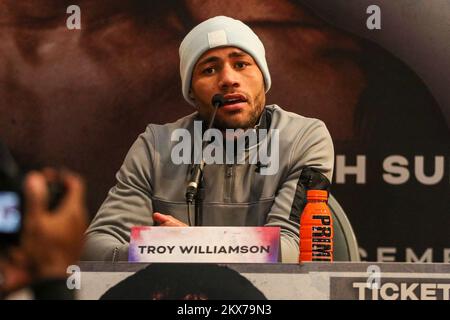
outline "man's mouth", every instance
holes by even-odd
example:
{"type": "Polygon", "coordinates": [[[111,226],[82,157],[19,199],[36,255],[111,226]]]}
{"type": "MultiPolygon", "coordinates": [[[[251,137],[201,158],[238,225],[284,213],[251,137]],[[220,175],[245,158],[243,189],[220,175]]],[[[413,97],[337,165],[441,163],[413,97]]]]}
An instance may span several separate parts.
{"type": "MultiPolygon", "coordinates": [[[[240,107],[242,107],[238,105],[247,102],[247,98],[244,95],[240,94],[229,94],[224,96],[225,104],[224,102],[224,107],[229,106],[235,106],[236,108],[240,107]]],[[[226,109],[230,109],[232,108],[228,108],[226,109]]]]}

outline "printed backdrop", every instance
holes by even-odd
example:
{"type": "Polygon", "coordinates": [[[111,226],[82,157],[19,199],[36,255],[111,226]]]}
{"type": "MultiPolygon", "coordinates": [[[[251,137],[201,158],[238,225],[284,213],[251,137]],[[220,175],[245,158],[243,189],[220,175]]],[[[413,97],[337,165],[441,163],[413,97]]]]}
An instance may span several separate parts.
{"type": "Polygon", "coordinates": [[[251,26],[266,45],[268,64],[274,81],[267,102],[306,116],[320,118],[327,124],[335,144],[336,162],[332,192],[341,204],[353,224],[364,260],[405,261],[441,261],[450,259],[449,152],[450,94],[448,90],[449,31],[450,5],[448,1],[432,0],[391,2],[387,1],[290,1],[286,0],[246,1],[110,1],[4,0],[0,2],[0,137],[9,147],[24,170],[48,165],[68,167],[84,175],[88,183],[90,212],[94,215],[114,181],[114,176],[131,144],[149,123],[166,123],[194,111],[182,98],[178,68],[178,46],[185,34],[195,25],[207,18],[218,15],[228,15],[242,20],[251,26]],[[377,3],[381,9],[382,30],[368,30],[366,7],[377,3]],[[81,30],[68,30],[66,8],[76,3],[81,9],[81,30]]]}

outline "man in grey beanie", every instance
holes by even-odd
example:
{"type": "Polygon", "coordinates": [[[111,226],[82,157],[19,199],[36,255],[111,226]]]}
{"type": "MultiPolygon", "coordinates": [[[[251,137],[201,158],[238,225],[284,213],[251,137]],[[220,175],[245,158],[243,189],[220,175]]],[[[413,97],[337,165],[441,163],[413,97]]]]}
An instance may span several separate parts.
{"type": "MultiPolygon", "coordinates": [[[[279,139],[276,150],[272,150],[279,166],[274,174],[264,176],[258,163],[206,165],[203,171],[205,194],[203,202],[203,226],[280,226],[281,262],[297,262],[299,254],[299,217],[305,205],[307,189],[323,189],[328,190],[332,175],[334,154],[332,141],[324,123],[320,120],[308,118],[285,111],[276,105],[266,106],[266,92],[270,89],[271,79],[265,56],[264,46],[256,34],[242,22],[228,17],[218,16],[202,22],[187,34],[179,47],[182,92],[185,99],[197,111],[173,123],[162,125],[150,124],[134,143],[116,177],[117,183],[110,191],[88,230],[84,260],[126,260],[131,227],[148,225],[171,226],[187,226],[186,206],[184,197],[190,164],[175,164],[171,154],[177,142],[171,139],[173,132],[180,128],[194,134],[194,120],[209,121],[214,109],[210,102],[215,93],[223,95],[225,103],[217,112],[213,126],[224,133],[227,129],[260,130],[275,130],[279,139]]],[[[261,140],[254,144],[250,141],[246,146],[247,150],[260,147],[261,140]]]]}

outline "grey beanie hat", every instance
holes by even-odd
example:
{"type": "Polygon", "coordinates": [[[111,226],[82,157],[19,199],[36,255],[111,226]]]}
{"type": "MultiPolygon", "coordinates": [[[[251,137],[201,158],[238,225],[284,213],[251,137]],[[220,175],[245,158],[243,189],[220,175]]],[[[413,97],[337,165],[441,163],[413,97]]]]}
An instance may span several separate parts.
{"type": "Polygon", "coordinates": [[[270,75],[265,56],[265,50],[261,41],[255,33],[246,25],[242,22],[238,20],[223,16],[219,16],[209,19],[201,23],[192,29],[184,38],[179,48],[180,62],[180,73],[182,85],[182,92],[186,101],[194,106],[193,100],[189,96],[189,92],[191,85],[192,73],[195,65],[203,53],[215,47],[230,46],[240,48],[252,56],[262,73],[264,78],[266,92],[270,89],[271,83],[270,75]]]}

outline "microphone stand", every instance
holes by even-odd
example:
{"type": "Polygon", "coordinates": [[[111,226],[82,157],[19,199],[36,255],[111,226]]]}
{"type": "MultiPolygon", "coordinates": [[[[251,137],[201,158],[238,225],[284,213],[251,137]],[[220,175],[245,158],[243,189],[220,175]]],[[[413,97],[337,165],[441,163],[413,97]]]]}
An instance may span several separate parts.
{"type": "Polygon", "coordinates": [[[195,197],[195,225],[198,226],[202,226],[203,224],[203,201],[205,193],[204,185],[203,180],[203,174],[202,174],[200,179],[197,193],[195,197]]]}
{"type": "MultiPolygon", "coordinates": [[[[186,200],[188,212],[188,220],[190,225],[190,211],[189,209],[194,199],[195,201],[195,217],[194,226],[201,226],[203,223],[202,219],[203,215],[203,205],[202,205],[204,197],[203,169],[205,165],[205,162],[203,158],[203,151],[206,146],[206,141],[203,141],[201,150],[202,154],[202,159],[200,164],[195,164],[192,168],[191,174],[191,178],[186,191],[186,200]]],[[[220,107],[224,104],[224,100],[222,95],[215,95],[212,100],[214,108],[213,113],[210,119],[207,130],[211,129],[218,109],[220,107]]]]}

